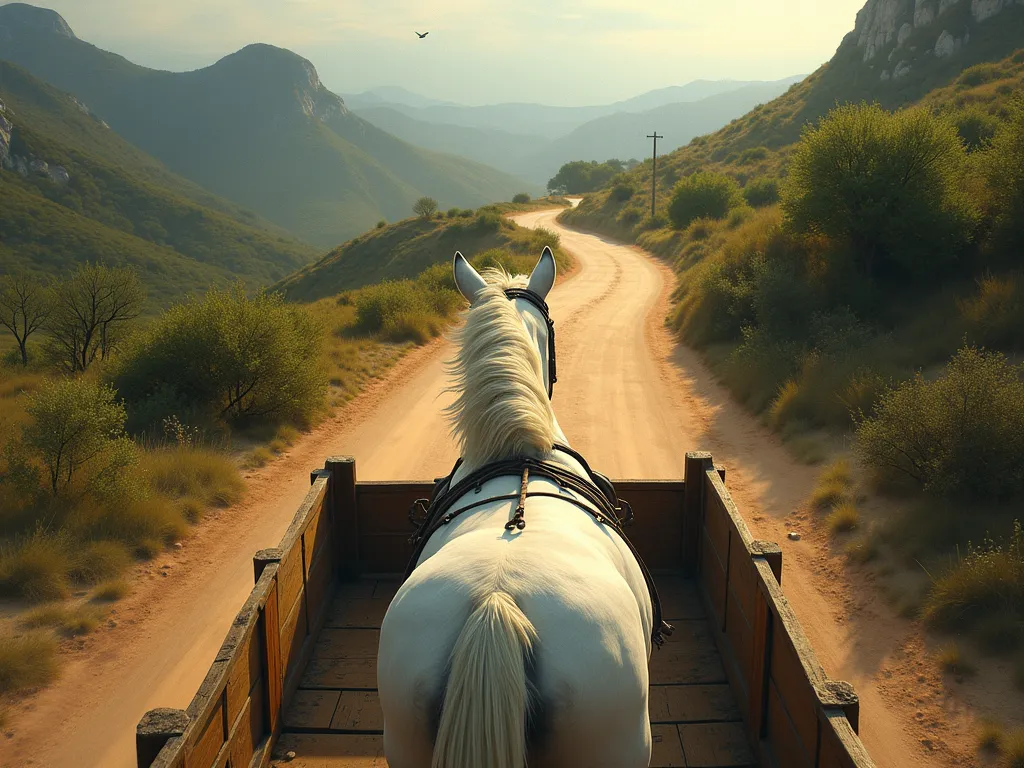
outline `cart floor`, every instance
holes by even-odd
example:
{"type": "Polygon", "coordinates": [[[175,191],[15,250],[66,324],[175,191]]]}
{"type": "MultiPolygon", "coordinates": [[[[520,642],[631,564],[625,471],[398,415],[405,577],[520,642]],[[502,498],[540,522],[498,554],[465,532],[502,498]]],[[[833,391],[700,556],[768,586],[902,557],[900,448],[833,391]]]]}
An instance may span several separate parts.
{"type": "MultiPolygon", "coordinates": [[[[381,622],[398,582],[366,579],[340,586],[324,626],[317,639],[313,655],[285,717],[283,733],[275,749],[273,765],[291,768],[385,768],[382,731],[383,723],[376,690],[376,652],[381,622]]],[[[657,580],[666,618],[676,629],[663,648],[654,650],[650,664],[650,708],[653,742],[652,768],[736,768],[756,765],[733,695],[694,584],[679,577],[661,576],[657,580]]]]}

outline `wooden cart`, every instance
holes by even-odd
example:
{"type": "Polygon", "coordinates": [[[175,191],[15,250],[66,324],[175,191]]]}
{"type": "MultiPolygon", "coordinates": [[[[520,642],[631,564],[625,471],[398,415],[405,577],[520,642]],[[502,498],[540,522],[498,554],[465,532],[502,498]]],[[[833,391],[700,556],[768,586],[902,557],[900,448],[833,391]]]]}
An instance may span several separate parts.
{"type": "MultiPolygon", "coordinates": [[[[410,554],[408,510],[413,500],[431,495],[431,483],[357,482],[354,458],[328,458],[324,469],[311,472],[311,488],[278,548],[259,551],[254,558],[255,585],[188,710],[157,709],[146,714],[137,727],[138,768],[258,768],[282,764],[297,768],[384,768],[382,722],[376,691],[376,650],[380,624],[410,554]]],[[[651,766],[775,766],[779,768],[868,768],[873,764],[857,735],[860,705],[851,685],[827,678],[782,592],[782,552],[776,544],[753,540],[725,486],[725,475],[705,452],[686,456],[685,481],[617,481],[616,488],[637,514],[629,535],[657,579],[667,619],[677,627],[666,646],[652,654],[650,705],[654,750],[651,766]]]]}

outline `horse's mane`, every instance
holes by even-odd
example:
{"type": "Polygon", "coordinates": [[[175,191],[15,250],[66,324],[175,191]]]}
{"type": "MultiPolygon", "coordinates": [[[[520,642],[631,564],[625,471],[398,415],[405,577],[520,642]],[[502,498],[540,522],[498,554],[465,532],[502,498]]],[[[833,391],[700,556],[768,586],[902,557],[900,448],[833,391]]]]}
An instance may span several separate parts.
{"type": "Polygon", "coordinates": [[[448,390],[457,393],[456,399],[446,410],[461,455],[468,468],[475,468],[496,460],[525,456],[540,457],[550,452],[555,441],[555,418],[545,387],[541,356],[514,305],[504,294],[505,288],[526,287],[528,281],[522,276],[511,276],[499,268],[489,268],[481,273],[487,283],[465,315],[465,323],[451,334],[458,349],[455,358],[447,363],[453,382],[448,390]]]}

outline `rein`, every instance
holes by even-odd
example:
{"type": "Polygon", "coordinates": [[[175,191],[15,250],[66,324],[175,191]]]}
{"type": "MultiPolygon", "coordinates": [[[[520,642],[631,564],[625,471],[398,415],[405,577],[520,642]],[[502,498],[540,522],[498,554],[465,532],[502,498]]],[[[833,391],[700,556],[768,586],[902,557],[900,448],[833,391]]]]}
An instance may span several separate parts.
{"type": "Polygon", "coordinates": [[[548,305],[542,297],[533,291],[521,288],[508,288],[503,291],[509,300],[524,299],[538,309],[546,321],[548,333],[548,352],[549,356],[548,363],[549,372],[548,381],[548,398],[552,398],[554,385],[557,379],[555,336],[554,321],[551,317],[548,305]]]}
{"type": "Polygon", "coordinates": [[[591,470],[584,458],[568,447],[556,445],[555,449],[576,459],[585,468],[590,482],[557,463],[525,457],[494,462],[486,465],[469,474],[453,486],[452,481],[462,462],[460,458],[448,476],[437,481],[431,499],[417,499],[410,509],[409,520],[417,529],[408,542],[415,547],[405,574],[406,580],[416,567],[430,537],[436,532],[464,513],[496,501],[517,501],[518,505],[504,527],[507,532],[522,532],[526,527],[526,502],[529,497],[556,498],[572,504],[592,516],[597,523],[615,531],[632,552],[643,574],[652,603],[653,615],[652,643],[659,648],[674,628],[663,620],[661,602],[652,576],[622,528],[634,520],[629,503],[619,499],[607,479],[591,470]],[[471,492],[478,495],[488,480],[509,476],[521,478],[519,493],[480,499],[454,509],[455,504],[471,492]],[[527,490],[530,477],[543,477],[555,482],[560,488],[579,495],[582,499],[560,493],[527,490]]]}

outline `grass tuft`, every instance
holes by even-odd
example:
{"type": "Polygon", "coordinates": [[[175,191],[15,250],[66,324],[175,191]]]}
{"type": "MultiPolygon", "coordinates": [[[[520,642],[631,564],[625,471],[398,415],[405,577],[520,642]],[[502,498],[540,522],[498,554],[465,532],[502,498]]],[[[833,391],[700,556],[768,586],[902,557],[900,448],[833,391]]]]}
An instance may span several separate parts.
{"type": "Polygon", "coordinates": [[[830,530],[833,534],[844,533],[854,530],[859,524],[859,513],[855,504],[851,501],[844,501],[833,508],[826,519],[827,524],[830,530]]]}
{"type": "Polygon", "coordinates": [[[48,627],[53,628],[65,635],[71,637],[87,634],[97,627],[101,618],[100,612],[93,606],[70,607],[60,604],[52,604],[39,607],[25,614],[22,618],[22,624],[28,628],[37,628],[48,627]]]}
{"type": "Polygon", "coordinates": [[[143,468],[149,476],[152,487],[162,495],[172,499],[194,499],[204,506],[227,507],[239,500],[244,490],[244,484],[234,463],[222,453],[206,449],[181,446],[147,453],[143,461],[143,468]]]}
{"type": "Polygon", "coordinates": [[[243,466],[247,469],[257,469],[265,466],[272,461],[275,457],[274,453],[269,448],[262,446],[257,446],[249,455],[245,460],[243,466]]]}
{"type": "Polygon", "coordinates": [[[10,596],[23,598],[33,602],[40,602],[66,598],[69,594],[67,576],[71,563],[66,544],[62,538],[40,533],[0,548],[0,591],[10,596]]]}
{"type": "Polygon", "coordinates": [[[992,721],[982,721],[978,735],[978,745],[981,750],[992,753],[998,753],[1002,750],[1002,746],[1005,735],[1004,729],[999,723],[992,721]]]}
{"type": "Polygon", "coordinates": [[[118,576],[131,565],[132,559],[127,547],[122,542],[112,541],[98,541],[84,545],[83,549],[71,571],[71,575],[77,582],[85,584],[94,584],[118,576]]]}
{"type": "Polygon", "coordinates": [[[1012,731],[1007,733],[1003,741],[1003,765],[1006,768],[1024,768],[1024,728],[1017,728],[1012,731]]]}
{"type": "Polygon", "coordinates": [[[20,690],[42,686],[51,682],[56,678],[58,670],[57,655],[57,642],[46,632],[32,632],[21,635],[0,635],[0,694],[13,693],[20,690]]]}
{"type": "Polygon", "coordinates": [[[105,582],[97,587],[93,594],[93,600],[101,602],[115,602],[124,598],[130,591],[130,587],[127,581],[122,579],[116,579],[105,582]]]}
{"type": "Polygon", "coordinates": [[[852,484],[849,463],[843,458],[833,463],[822,472],[819,478],[810,500],[812,507],[819,511],[827,511],[842,503],[848,497],[852,484]]]}
{"type": "Polygon", "coordinates": [[[958,644],[954,642],[950,642],[941,648],[937,656],[937,660],[942,671],[947,673],[966,676],[975,674],[976,668],[965,658],[962,650],[958,644]]]}

